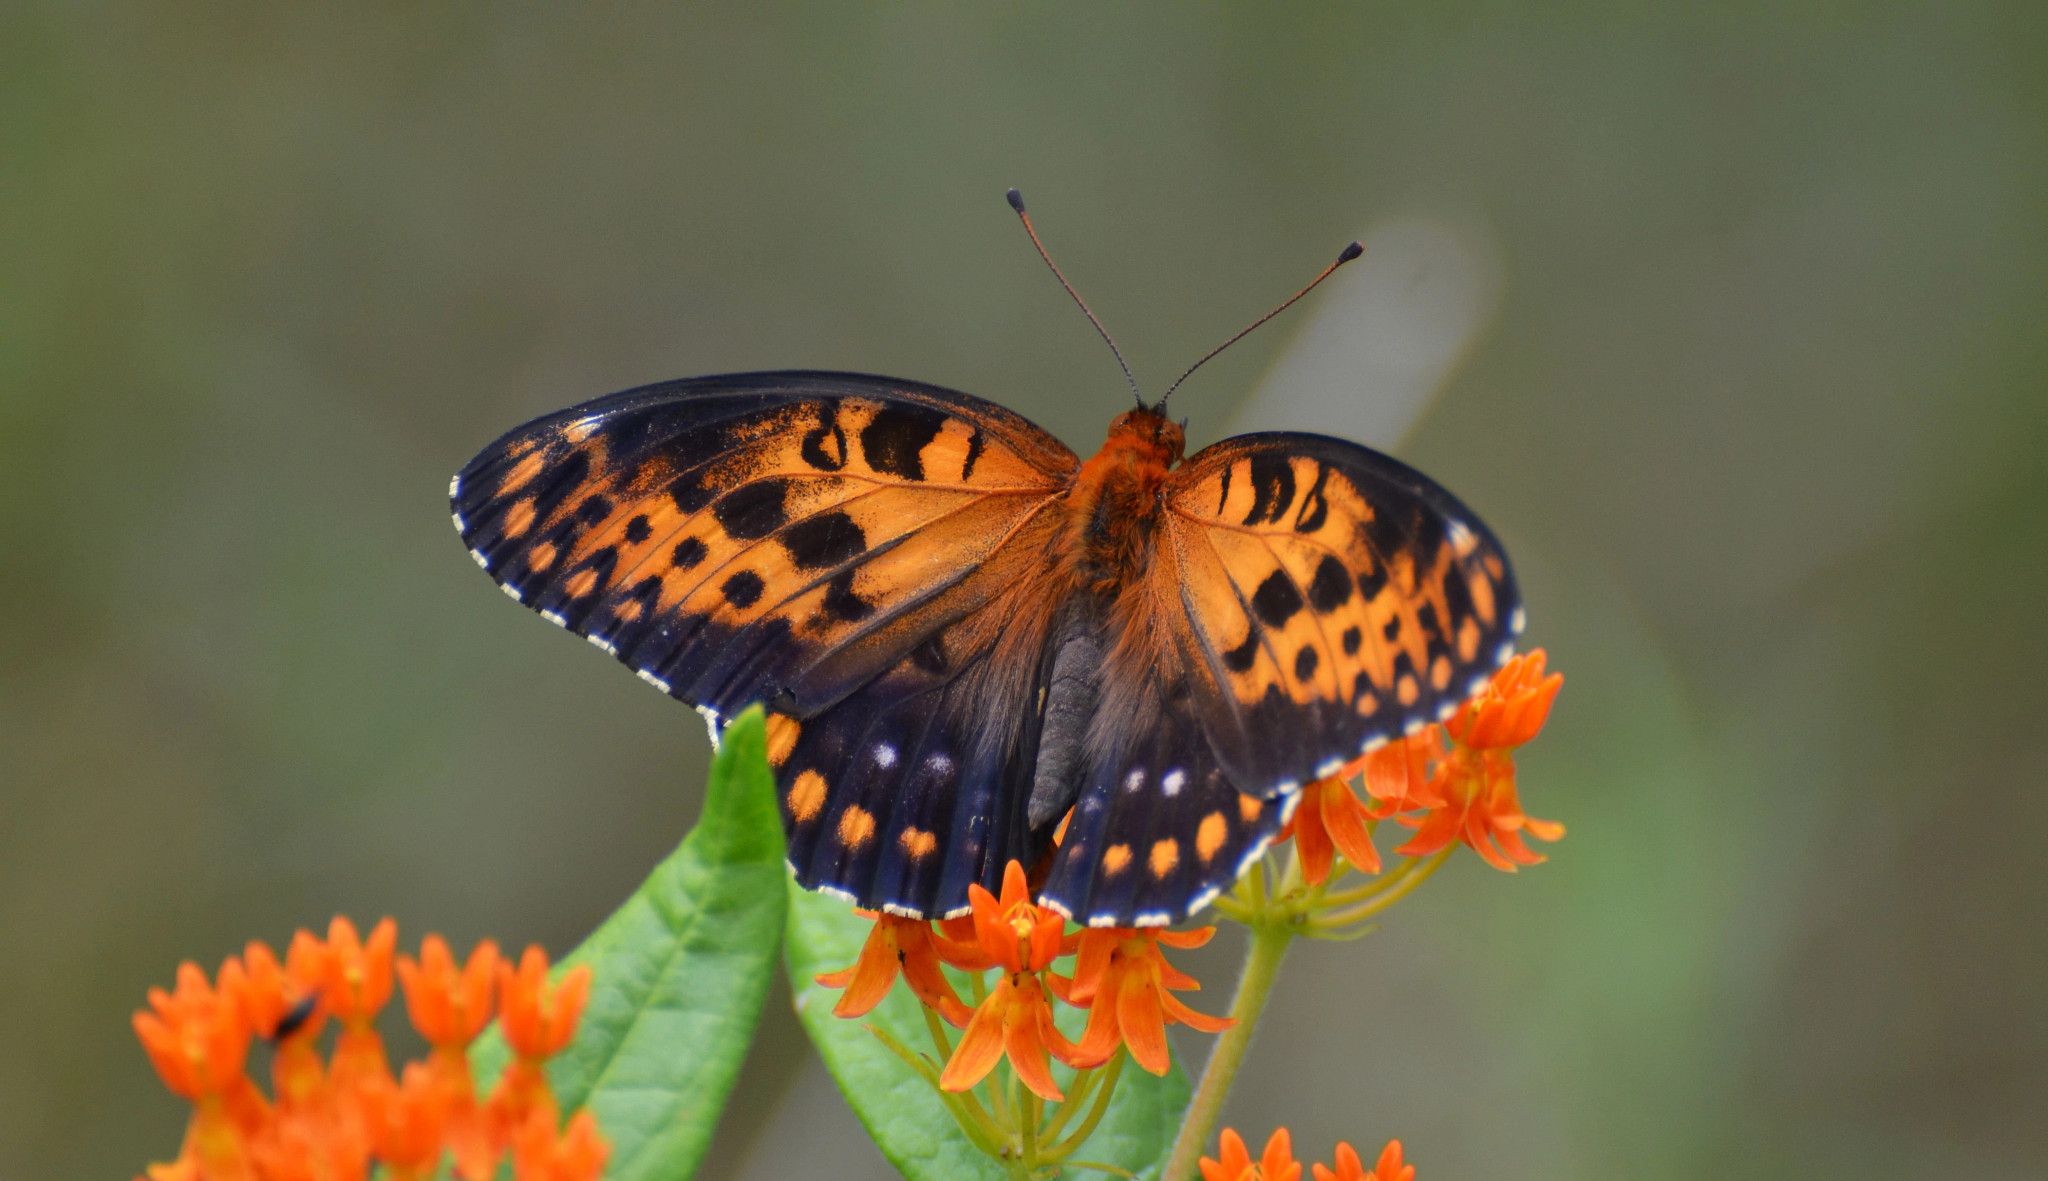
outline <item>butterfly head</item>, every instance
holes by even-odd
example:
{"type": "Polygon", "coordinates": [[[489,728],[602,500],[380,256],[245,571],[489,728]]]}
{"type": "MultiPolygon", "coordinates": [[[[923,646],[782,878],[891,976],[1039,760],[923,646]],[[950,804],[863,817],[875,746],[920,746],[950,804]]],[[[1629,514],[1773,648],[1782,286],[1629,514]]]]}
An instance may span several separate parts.
{"type": "Polygon", "coordinates": [[[1128,463],[1148,467],[1156,466],[1162,471],[1172,468],[1183,456],[1185,436],[1183,426],[1152,409],[1142,407],[1124,413],[1112,421],[1103,450],[1105,456],[1114,455],[1128,463]]]}

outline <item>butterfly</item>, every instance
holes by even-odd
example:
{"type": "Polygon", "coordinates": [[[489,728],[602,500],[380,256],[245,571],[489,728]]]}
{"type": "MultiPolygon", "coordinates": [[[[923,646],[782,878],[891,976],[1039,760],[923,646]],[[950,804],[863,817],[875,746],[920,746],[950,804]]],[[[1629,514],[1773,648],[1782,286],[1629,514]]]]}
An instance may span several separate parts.
{"type": "Polygon", "coordinates": [[[1504,549],[1474,514],[1429,478],[1389,456],[1340,439],[1302,433],[1242,434],[1183,458],[1184,428],[1142,402],[1113,421],[1102,449],[1085,462],[1046,430],[991,401],[915,381],[833,372],[767,372],[693,378],[631,389],[545,416],[501,436],[460,471],[449,488],[455,524],[476,562],[514,599],[606,651],[662,692],[697,707],[713,724],[761,701],[792,869],[798,882],[892,913],[926,919],[964,914],[971,883],[994,890],[1012,858],[1043,873],[1038,900],[1089,926],[1165,925],[1185,919],[1235,882],[1284,828],[1305,784],[1451,712],[1512,655],[1523,612],[1504,549]]]}

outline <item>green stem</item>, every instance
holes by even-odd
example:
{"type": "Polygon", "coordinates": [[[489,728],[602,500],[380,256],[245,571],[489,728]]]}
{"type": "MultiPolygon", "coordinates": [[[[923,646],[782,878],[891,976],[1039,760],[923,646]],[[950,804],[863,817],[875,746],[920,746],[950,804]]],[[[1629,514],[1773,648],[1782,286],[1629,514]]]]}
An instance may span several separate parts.
{"type": "Polygon", "coordinates": [[[1219,1036],[1186,1114],[1161,1181],[1191,1181],[1196,1176],[1198,1161],[1219,1119],[1224,1101],[1248,1050],[1254,1028],[1272,990],[1279,966],[1296,932],[1285,927],[1262,924],[1251,926],[1247,957],[1229,1014],[1236,1023],[1219,1036]]]}

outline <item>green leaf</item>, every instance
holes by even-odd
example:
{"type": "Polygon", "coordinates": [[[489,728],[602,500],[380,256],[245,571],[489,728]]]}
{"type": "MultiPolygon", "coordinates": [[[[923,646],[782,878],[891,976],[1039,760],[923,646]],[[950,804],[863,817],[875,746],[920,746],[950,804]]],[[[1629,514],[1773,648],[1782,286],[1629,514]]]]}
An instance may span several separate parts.
{"type": "MultiPolygon", "coordinates": [[[[771,982],[785,918],[783,839],[771,773],[766,763],[763,712],[753,707],[729,723],[712,765],[700,820],[675,852],[655,868],[639,889],[556,970],[587,963],[594,973],[591,996],[572,1045],[548,1063],[548,1078],[565,1113],[587,1104],[613,1148],[607,1178],[679,1181],[695,1172],[746,1053],[771,982]]],[[[472,1051],[472,1065],[482,1094],[509,1061],[509,1051],[494,1024],[472,1051]]]]}
{"type": "MultiPolygon", "coordinates": [[[[852,965],[873,923],[853,915],[848,902],[798,888],[791,882],[785,956],[799,1018],[847,1100],[889,1162],[913,1181],[1004,1181],[1005,1168],[973,1147],[929,1084],[864,1027],[871,1024],[884,1029],[901,1044],[929,1055],[935,1053],[917,1000],[900,982],[876,1009],[857,1021],[831,1015],[839,991],[815,985],[815,975],[852,965]]],[[[1155,1077],[1127,1062],[1109,1112],[1072,1159],[1112,1164],[1143,1176],[1155,1176],[1165,1160],[1189,1097],[1188,1083],[1177,1062],[1165,1077],[1155,1077]]],[[[1060,1007],[1060,1026],[1071,1037],[1078,1037],[1085,1014],[1060,1007]]],[[[1071,1168],[1063,1174],[1071,1177],[1110,1176],[1071,1168]]]]}

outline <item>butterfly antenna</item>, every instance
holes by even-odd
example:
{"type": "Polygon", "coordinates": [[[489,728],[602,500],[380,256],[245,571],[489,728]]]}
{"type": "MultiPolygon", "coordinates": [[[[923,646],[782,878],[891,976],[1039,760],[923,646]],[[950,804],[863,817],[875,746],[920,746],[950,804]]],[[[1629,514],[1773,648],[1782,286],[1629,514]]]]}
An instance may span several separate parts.
{"type": "Polygon", "coordinates": [[[1199,368],[1229,347],[1284,311],[1305,296],[1341,266],[1360,257],[1364,250],[1359,242],[1353,241],[1340,252],[1339,256],[1312,281],[1288,299],[1202,357],[1176,379],[1154,409],[1161,410],[1172,393],[1199,368]]]}
{"type": "Polygon", "coordinates": [[[1018,189],[1010,188],[1006,195],[1008,202],[1019,217],[1035,248],[1060,283],[1113,352],[1139,406],[1144,406],[1137,384],[1129,366],[1107,331],[1053,262],[1032,226],[1022,195],[1018,189]]]}

